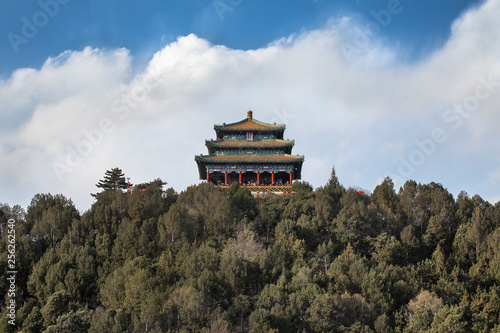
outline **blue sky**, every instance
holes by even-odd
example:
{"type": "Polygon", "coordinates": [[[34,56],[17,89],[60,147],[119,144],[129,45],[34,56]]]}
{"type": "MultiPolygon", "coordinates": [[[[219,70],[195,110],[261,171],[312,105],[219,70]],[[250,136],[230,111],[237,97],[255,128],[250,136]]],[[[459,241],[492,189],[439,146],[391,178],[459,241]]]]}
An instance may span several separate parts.
{"type": "MultiPolygon", "coordinates": [[[[322,28],[329,19],[347,15],[352,16],[364,23],[375,20],[373,14],[387,9],[391,1],[353,0],[331,1],[324,0],[280,1],[248,0],[144,1],[90,0],[86,1],[70,0],[43,0],[39,1],[2,1],[0,28],[4,36],[1,40],[0,71],[4,77],[19,67],[40,67],[49,56],[56,56],[66,50],[79,50],[87,46],[102,48],[117,48],[124,47],[130,50],[138,62],[147,60],[155,52],[180,36],[192,33],[213,43],[244,50],[263,47],[272,41],[301,31],[322,28]],[[23,37],[22,29],[26,24],[23,17],[32,23],[40,22],[41,27],[35,26],[38,30],[34,37],[27,38],[28,42],[19,44],[16,51],[6,34],[11,32],[23,37]],[[49,13],[46,25],[42,16],[36,14],[42,11],[49,13]]],[[[481,1],[463,0],[446,1],[418,0],[401,0],[397,6],[402,11],[391,15],[390,23],[379,33],[394,43],[400,43],[411,51],[409,55],[410,61],[422,57],[443,44],[449,36],[451,23],[466,9],[477,4],[481,1]]]]}
{"type": "Polygon", "coordinates": [[[386,176],[391,176],[399,187],[409,178],[423,183],[440,182],[456,196],[461,189],[496,203],[500,198],[499,134],[497,130],[500,76],[499,23],[500,0],[476,1],[387,0],[325,1],[198,0],[194,1],[109,1],[41,0],[32,2],[2,1],[0,15],[0,114],[0,182],[0,202],[27,206],[35,193],[62,193],[74,200],[80,210],[89,209],[96,183],[107,169],[119,166],[136,184],[160,177],[179,191],[198,182],[194,155],[205,153],[204,140],[214,138],[213,123],[240,121],[251,108],[256,119],[287,124],[286,136],[296,141],[294,153],[306,156],[302,177],[316,187],[325,184],[334,164],[342,184],[372,190],[386,176]]]}

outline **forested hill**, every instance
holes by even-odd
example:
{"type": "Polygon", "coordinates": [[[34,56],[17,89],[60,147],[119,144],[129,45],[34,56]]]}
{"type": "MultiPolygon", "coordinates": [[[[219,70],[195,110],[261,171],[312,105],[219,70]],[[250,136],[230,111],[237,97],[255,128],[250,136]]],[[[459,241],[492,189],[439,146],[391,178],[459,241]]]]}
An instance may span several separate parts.
{"type": "Polygon", "coordinates": [[[37,194],[25,212],[19,207],[0,206],[1,237],[0,272],[0,294],[6,298],[1,305],[0,332],[323,332],[500,332],[500,203],[494,205],[462,191],[455,199],[440,183],[420,184],[409,180],[398,190],[388,177],[369,195],[342,187],[333,171],[328,184],[315,190],[306,182],[294,182],[293,194],[253,197],[247,189],[236,184],[225,190],[204,183],[178,194],[159,179],[127,188],[122,174],[113,168],[98,185],[95,204],[81,215],[70,200],[63,195],[37,194]],[[15,231],[15,295],[10,295],[8,248],[12,227],[15,231]],[[10,323],[8,306],[11,299],[15,300],[15,326],[10,323]]]}

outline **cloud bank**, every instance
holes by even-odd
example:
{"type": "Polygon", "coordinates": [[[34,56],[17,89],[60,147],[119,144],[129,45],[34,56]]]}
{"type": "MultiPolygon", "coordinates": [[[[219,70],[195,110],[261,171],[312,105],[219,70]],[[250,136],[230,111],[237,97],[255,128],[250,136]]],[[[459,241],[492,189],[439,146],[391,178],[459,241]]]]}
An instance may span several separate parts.
{"type": "Polygon", "coordinates": [[[325,185],[334,164],[341,182],[348,186],[360,186],[371,190],[388,174],[401,186],[407,178],[422,182],[439,181],[456,195],[462,189],[492,201],[500,200],[499,134],[500,76],[500,0],[489,0],[479,7],[467,11],[453,24],[450,37],[441,49],[416,62],[404,61],[406,50],[383,39],[383,26],[379,26],[379,31],[367,29],[377,22],[359,23],[348,17],[333,19],[323,29],[304,32],[275,41],[260,49],[243,51],[212,44],[194,35],[183,36],[156,53],[142,72],[132,67],[132,55],[125,49],[103,50],[88,47],[80,51],[67,51],[57,57],[48,59],[40,69],[18,69],[7,79],[0,82],[1,113],[0,136],[0,202],[27,206],[35,193],[62,193],[73,199],[79,209],[88,209],[92,201],[90,194],[97,192],[95,185],[107,169],[120,166],[134,184],[160,178],[179,191],[199,181],[194,155],[205,153],[204,140],[214,138],[213,124],[243,120],[248,109],[252,109],[257,120],[287,124],[285,136],[296,141],[293,153],[305,155],[302,177],[316,187],[325,185]]]}

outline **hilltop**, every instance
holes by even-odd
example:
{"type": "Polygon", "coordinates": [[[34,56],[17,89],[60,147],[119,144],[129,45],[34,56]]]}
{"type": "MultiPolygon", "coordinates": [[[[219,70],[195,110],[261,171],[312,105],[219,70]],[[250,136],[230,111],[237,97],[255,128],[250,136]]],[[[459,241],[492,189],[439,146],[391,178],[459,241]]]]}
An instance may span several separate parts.
{"type": "Polygon", "coordinates": [[[329,182],[315,190],[306,182],[298,181],[293,184],[291,194],[252,196],[249,190],[235,183],[225,190],[207,183],[177,193],[158,178],[146,184],[128,185],[123,175],[113,178],[111,172],[99,182],[94,204],[80,215],[70,199],[61,194],[36,194],[27,209],[2,205],[0,209],[1,234],[0,285],[6,300],[15,299],[15,326],[9,324],[7,302],[1,305],[1,331],[9,332],[269,332],[500,332],[500,203],[491,204],[480,197],[462,192],[455,198],[442,184],[422,184],[409,180],[398,190],[388,177],[369,194],[341,185],[333,169],[329,182]],[[15,293],[9,297],[8,263],[9,230],[15,230],[15,293]]]}

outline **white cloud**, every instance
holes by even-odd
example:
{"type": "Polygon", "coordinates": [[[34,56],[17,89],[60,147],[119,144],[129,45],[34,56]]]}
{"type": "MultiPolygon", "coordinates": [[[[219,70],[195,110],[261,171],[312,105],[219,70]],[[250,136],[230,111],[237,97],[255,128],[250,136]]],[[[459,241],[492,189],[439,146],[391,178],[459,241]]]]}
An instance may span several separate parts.
{"type": "MultiPolygon", "coordinates": [[[[58,57],[48,59],[40,69],[18,69],[8,80],[0,81],[0,111],[4,119],[0,136],[0,182],[0,202],[27,204],[33,195],[39,192],[62,193],[72,198],[80,209],[89,208],[96,183],[106,170],[118,165],[135,184],[160,177],[179,191],[199,181],[194,156],[205,152],[204,140],[214,137],[213,124],[242,120],[248,108],[253,109],[256,119],[281,122],[276,112],[286,110],[287,137],[297,141],[293,153],[306,155],[302,176],[316,187],[328,181],[332,164],[336,164],[338,177],[346,185],[372,188],[373,183],[389,173],[397,175],[400,158],[409,159],[419,148],[414,142],[431,138],[434,128],[442,128],[448,139],[436,146],[407,178],[441,182],[456,194],[461,188],[472,194],[484,189],[479,186],[496,169],[486,157],[499,153],[498,134],[492,131],[498,123],[499,86],[466,118],[461,118],[460,126],[443,118],[447,110],[473,96],[481,78],[500,80],[500,22],[496,19],[500,11],[500,0],[491,0],[465,14],[454,23],[451,37],[444,47],[420,62],[408,64],[398,60],[402,50],[373,37],[362,53],[347,61],[341,46],[352,39],[358,25],[347,18],[331,21],[324,29],[306,32],[278,40],[261,49],[245,51],[213,45],[194,35],[181,37],[155,54],[144,72],[134,75],[131,56],[126,49],[108,50],[86,48],[82,51],[66,51],[58,57]],[[54,162],[68,167],[54,172],[54,162]],[[474,159],[470,156],[472,141],[474,145],[474,159]]],[[[478,193],[486,198],[499,198],[490,186],[485,193],[478,193]]],[[[499,187],[500,180],[492,176],[491,180],[499,187]]]]}

